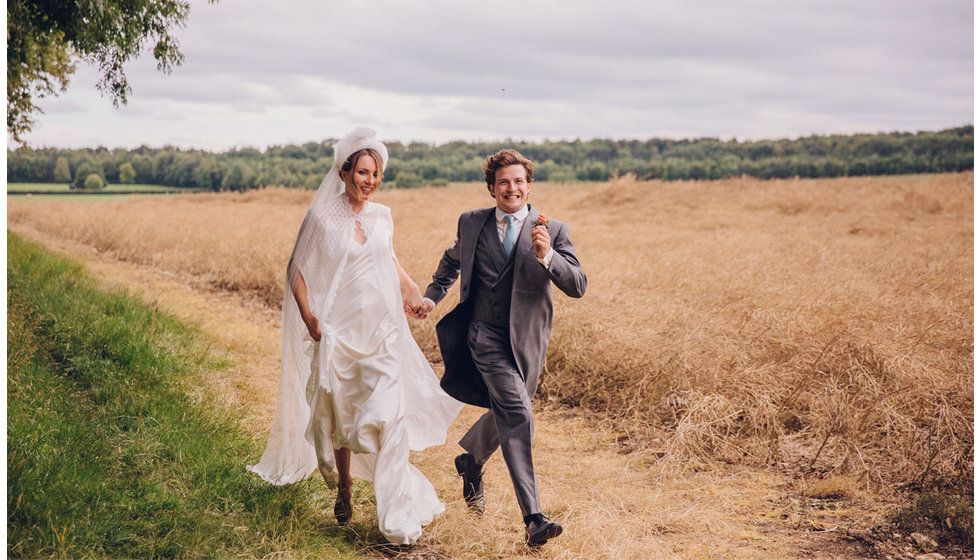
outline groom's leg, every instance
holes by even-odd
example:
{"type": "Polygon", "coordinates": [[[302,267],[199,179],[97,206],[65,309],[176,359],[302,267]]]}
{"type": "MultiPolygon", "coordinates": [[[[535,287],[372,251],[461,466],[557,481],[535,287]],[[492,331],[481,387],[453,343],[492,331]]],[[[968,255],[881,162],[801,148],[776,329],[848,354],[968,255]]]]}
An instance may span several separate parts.
{"type": "Polygon", "coordinates": [[[499,447],[499,439],[493,412],[489,410],[479,418],[459,441],[459,445],[474,457],[478,465],[483,465],[499,447]]]}
{"type": "MultiPolygon", "coordinates": [[[[507,330],[480,323],[474,322],[469,331],[469,345],[476,366],[483,376],[490,393],[491,411],[474,425],[481,433],[474,433],[474,439],[479,435],[497,440],[508,468],[523,516],[541,512],[531,453],[533,422],[530,399],[524,382],[513,358],[507,330]],[[495,430],[488,429],[489,418],[492,418],[495,430]],[[491,432],[495,432],[497,437],[491,437],[491,432]]],[[[482,444],[484,450],[490,446],[485,440],[482,444]]]]}

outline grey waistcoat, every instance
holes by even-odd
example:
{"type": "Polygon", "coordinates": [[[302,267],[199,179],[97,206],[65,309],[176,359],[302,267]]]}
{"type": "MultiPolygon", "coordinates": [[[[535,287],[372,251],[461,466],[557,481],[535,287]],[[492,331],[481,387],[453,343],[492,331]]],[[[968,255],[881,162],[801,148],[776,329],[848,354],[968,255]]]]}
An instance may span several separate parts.
{"type": "Polygon", "coordinates": [[[477,241],[473,273],[473,292],[474,310],[473,319],[499,327],[508,328],[509,324],[514,265],[516,247],[509,257],[505,256],[496,226],[496,221],[492,217],[486,223],[477,241]]]}

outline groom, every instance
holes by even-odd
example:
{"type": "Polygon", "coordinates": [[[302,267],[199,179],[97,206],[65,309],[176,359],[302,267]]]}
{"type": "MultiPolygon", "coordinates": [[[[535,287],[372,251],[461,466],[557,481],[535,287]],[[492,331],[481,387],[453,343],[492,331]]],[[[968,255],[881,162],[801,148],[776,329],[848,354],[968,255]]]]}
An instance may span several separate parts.
{"type": "Polygon", "coordinates": [[[533,428],[531,398],[536,390],[552,327],[552,283],[567,295],[578,299],[585,294],[587,279],[576,257],[566,224],[540,214],[527,201],[533,178],[533,163],[515,150],[505,149],[487,157],[483,165],[490,194],[497,205],[470,211],[460,215],[455,243],[445,251],[416,315],[424,318],[444,296],[460,276],[460,303],[438,323],[436,329],[445,367],[441,385],[448,394],[463,402],[488,409],[459,442],[466,452],[455,458],[456,469],[463,478],[464,499],[471,509],[481,514],[484,509],[482,467],[499,446],[513,482],[526,527],[526,543],[536,547],[561,534],[562,526],[542,516],[531,453],[533,428]]]}

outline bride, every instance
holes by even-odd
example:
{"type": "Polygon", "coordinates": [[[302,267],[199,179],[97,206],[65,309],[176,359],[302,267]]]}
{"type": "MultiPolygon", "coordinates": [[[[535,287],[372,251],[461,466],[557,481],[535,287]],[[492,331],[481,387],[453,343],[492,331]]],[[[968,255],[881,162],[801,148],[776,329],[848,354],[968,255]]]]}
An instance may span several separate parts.
{"type": "Polygon", "coordinates": [[[412,544],[421,536],[422,528],[445,509],[428,479],[408,461],[410,451],[444,443],[448,427],[460,411],[462,405],[447,395],[411,335],[404,312],[419,308],[421,301],[420,289],[399,264],[392,247],[393,224],[389,208],[369,200],[379,187],[389,154],[371,129],[359,128],[334,145],[335,162],[318,189],[302,224],[289,262],[282,318],[282,368],[277,406],[267,446],[259,464],[247,467],[270,483],[280,485],[300,481],[317,467],[329,487],[338,489],[334,513],[340,525],[352,518],[351,475],[374,483],[379,529],[392,544],[412,544]]]}

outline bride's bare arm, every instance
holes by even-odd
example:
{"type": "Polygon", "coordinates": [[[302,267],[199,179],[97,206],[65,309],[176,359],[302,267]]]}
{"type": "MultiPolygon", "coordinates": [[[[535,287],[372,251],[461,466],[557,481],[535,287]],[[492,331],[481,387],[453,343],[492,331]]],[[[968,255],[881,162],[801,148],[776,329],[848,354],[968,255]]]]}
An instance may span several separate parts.
{"type": "Polygon", "coordinates": [[[320,341],[321,335],[317,318],[311,313],[308,301],[307,285],[301,273],[297,271],[292,283],[292,292],[300,312],[302,318],[313,340],[320,341]]]}
{"type": "Polygon", "coordinates": [[[400,285],[405,294],[404,299],[404,304],[406,312],[415,314],[422,302],[422,295],[419,287],[411,278],[399,263],[397,259],[393,259],[399,278],[400,285]]]}

